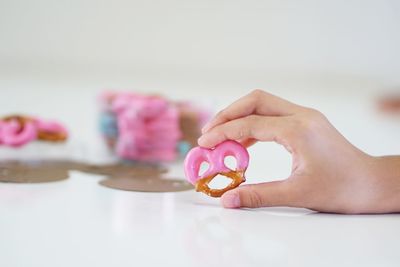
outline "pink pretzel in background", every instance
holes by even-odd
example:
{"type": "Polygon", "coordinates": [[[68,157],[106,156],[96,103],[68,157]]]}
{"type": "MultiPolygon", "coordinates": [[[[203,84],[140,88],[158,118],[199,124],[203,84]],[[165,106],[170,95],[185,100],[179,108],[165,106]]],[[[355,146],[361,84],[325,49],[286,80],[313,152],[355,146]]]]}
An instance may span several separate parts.
{"type": "Polygon", "coordinates": [[[33,122],[27,122],[22,129],[19,123],[15,120],[8,121],[0,121],[0,144],[8,146],[16,147],[21,146],[36,139],[37,137],[37,130],[33,122]]]}
{"type": "Polygon", "coordinates": [[[33,118],[33,120],[37,128],[38,132],[54,133],[58,133],[66,135],[64,136],[68,135],[68,132],[66,128],[61,124],[55,121],[46,121],[42,119],[38,118],[33,118]]]}
{"type": "Polygon", "coordinates": [[[116,144],[116,152],[119,157],[126,159],[133,159],[141,161],[173,161],[177,156],[177,152],[176,147],[181,135],[179,123],[179,111],[167,100],[163,98],[155,96],[140,95],[132,93],[119,93],[112,96],[111,110],[116,114],[119,134],[116,144]]]}
{"type": "Polygon", "coordinates": [[[201,126],[210,118],[210,112],[193,103],[186,101],[175,101],[159,95],[153,94],[144,94],[136,92],[106,91],[99,96],[99,103],[101,110],[101,114],[99,121],[100,130],[109,148],[115,153],[118,158],[131,161],[158,163],[173,161],[186,154],[192,147],[196,146],[197,140],[201,132],[201,126]]]}
{"type": "Polygon", "coordinates": [[[45,121],[41,119],[34,117],[15,115],[1,118],[0,121],[0,145],[15,147],[19,147],[28,143],[35,140],[48,141],[57,142],[66,140],[68,134],[66,128],[58,122],[52,121],[45,121]]]}
{"type": "Polygon", "coordinates": [[[184,166],[185,173],[188,181],[196,186],[196,191],[202,192],[212,197],[219,197],[228,190],[235,188],[245,181],[245,175],[244,175],[249,163],[249,155],[246,149],[239,143],[233,140],[229,140],[217,145],[214,149],[198,147],[193,148],[187,155],[185,159],[184,166]],[[219,174],[232,179],[232,182],[226,187],[222,189],[211,189],[208,184],[219,174]],[[230,169],[225,165],[224,160],[226,156],[232,156],[236,159],[237,165],[235,170],[230,169]],[[199,175],[200,167],[203,162],[207,162],[209,164],[209,168],[201,175],[199,175]]]}

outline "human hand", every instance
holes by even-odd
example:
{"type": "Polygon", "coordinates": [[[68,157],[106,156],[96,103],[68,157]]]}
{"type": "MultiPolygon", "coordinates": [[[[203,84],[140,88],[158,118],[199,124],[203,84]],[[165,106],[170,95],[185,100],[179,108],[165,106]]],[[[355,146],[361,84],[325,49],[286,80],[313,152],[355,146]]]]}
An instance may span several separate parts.
{"type": "Polygon", "coordinates": [[[347,213],[383,213],[400,211],[400,157],[373,157],[361,151],[346,140],[331,124],[324,115],[313,109],[297,105],[260,90],[256,90],[238,100],[220,112],[203,128],[203,134],[198,141],[199,146],[211,148],[227,139],[239,141],[246,147],[260,141],[274,141],[284,146],[292,155],[292,173],[286,180],[244,185],[225,193],[221,200],[224,207],[231,208],[247,207],[254,208],[258,207],[281,206],[302,207],[324,212],[347,213]]]}

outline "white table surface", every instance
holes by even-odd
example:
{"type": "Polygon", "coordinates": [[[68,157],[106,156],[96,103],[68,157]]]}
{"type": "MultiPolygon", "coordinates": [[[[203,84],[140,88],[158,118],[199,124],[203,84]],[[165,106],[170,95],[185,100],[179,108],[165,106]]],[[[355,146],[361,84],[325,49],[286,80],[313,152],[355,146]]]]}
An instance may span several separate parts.
{"type": "MultiPolygon", "coordinates": [[[[400,214],[378,215],[348,215],[322,214],[303,209],[275,208],[264,208],[252,210],[229,210],[221,208],[219,201],[191,191],[175,193],[151,193],[129,192],[109,189],[96,184],[102,177],[73,171],[69,180],[43,184],[0,184],[0,267],[57,266],[283,266],[400,266],[400,214]]],[[[39,153],[41,157],[70,157],[99,162],[107,158],[96,134],[96,111],[94,98],[99,86],[95,85],[73,85],[54,82],[50,84],[38,82],[32,83],[16,79],[0,81],[0,115],[12,112],[26,112],[60,119],[68,124],[72,133],[71,141],[66,145],[55,148],[45,147],[30,146],[18,151],[0,149],[0,156],[32,157],[39,153]]],[[[315,92],[284,89],[273,91],[296,102],[313,106],[322,110],[344,135],[352,142],[369,153],[377,155],[399,153],[400,119],[385,117],[374,112],[372,98],[374,94],[356,90],[350,90],[315,92]]],[[[290,156],[280,147],[273,144],[262,144],[250,149],[251,165],[248,172],[249,182],[257,182],[287,177],[290,169],[290,156]]],[[[215,90],[211,103],[207,97],[215,86],[208,90],[187,92],[187,87],[179,84],[176,90],[160,91],[176,98],[192,97],[219,109],[245,92],[244,88],[215,90]]],[[[182,166],[179,162],[172,165],[172,176],[178,175],[183,178],[182,166]]]]}

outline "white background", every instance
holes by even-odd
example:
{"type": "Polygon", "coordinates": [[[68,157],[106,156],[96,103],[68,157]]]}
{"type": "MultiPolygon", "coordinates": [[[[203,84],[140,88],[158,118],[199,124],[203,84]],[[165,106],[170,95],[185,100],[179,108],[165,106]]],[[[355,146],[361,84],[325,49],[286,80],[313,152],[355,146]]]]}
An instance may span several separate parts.
{"type": "Polygon", "coordinates": [[[113,85],[122,76],[130,78],[131,83],[125,86],[135,86],[135,82],[147,72],[147,79],[160,81],[169,78],[195,83],[213,80],[246,86],[262,85],[260,80],[281,82],[287,80],[307,83],[318,80],[331,81],[356,81],[375,86],[387,87],[398,86],[400,63],[400,4],[397,0],[280,1],[262,0],[249,1],[243,0],[224,1],[162,0],[143,1],[65,0],[55,1],[47,0],[0,0],[0,65],[2,73],[16,71],[29,75],[49,78],[50,74],[84,79],[108,76],[116,78],[108,85],[113,85]]]}

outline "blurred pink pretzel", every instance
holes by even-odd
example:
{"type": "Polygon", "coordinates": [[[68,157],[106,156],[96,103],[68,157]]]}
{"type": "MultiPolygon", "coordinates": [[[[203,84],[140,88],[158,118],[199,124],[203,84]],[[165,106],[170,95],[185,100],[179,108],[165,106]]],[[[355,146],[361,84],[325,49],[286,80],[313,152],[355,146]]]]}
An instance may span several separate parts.
{"type": "Polygon", "coordinates": [[[35,140],[50,141],[54,142],[63,141],[67,138],[67,131],[64,126],[57,122],[53,121],[45,121],[41,119],[34,117],[23,116],[17,115],[9,116],[0,119],[0,145],[3,145],[15,147],[21,146],[35,140]]]}
{"type": "MultiPolygon", "coordinates": [[[[120,93],[112,95],[112,100],[111,109],[116,114],[119,134],[116,145],[116,153],[123,158],[128,159],[134,159],[142,161],[153,161],[151,160],[171,161],[177,157],[176,144],[181,136],[179,125],[179,111],[167,100],[158,96],[148,96],[131,93],[120,93]]],[[[110,96],[106,96],[110,101],[110,96]]]]}
{"type": "Polygon", "coordinates": [[[249,163],[249,155],[246,149],[239,143],[235,141],[229,140],[217,145],[214,149],[209,149],[200,147],[196,147],[191,150],[186,157],[184,164],[185,173],[189,182],[193,184],[198,192],[202,192],[212,197],[219,197],[227,191],[235,188],[245,181],[245,172],[249,163]],[[208,184],[218,175],[222,175],[232,179],[232,182],[226,187],[222,189],[211,189],[208,184]],[[235,170],[230,169],[225,165],[224,160],[226,156],[232,156],[236,159],[237,165],[235,170]],[[207,162],[209,164],[209,168],[201,175],[199,175],[200,167],[203,162],[207,162]]]}

